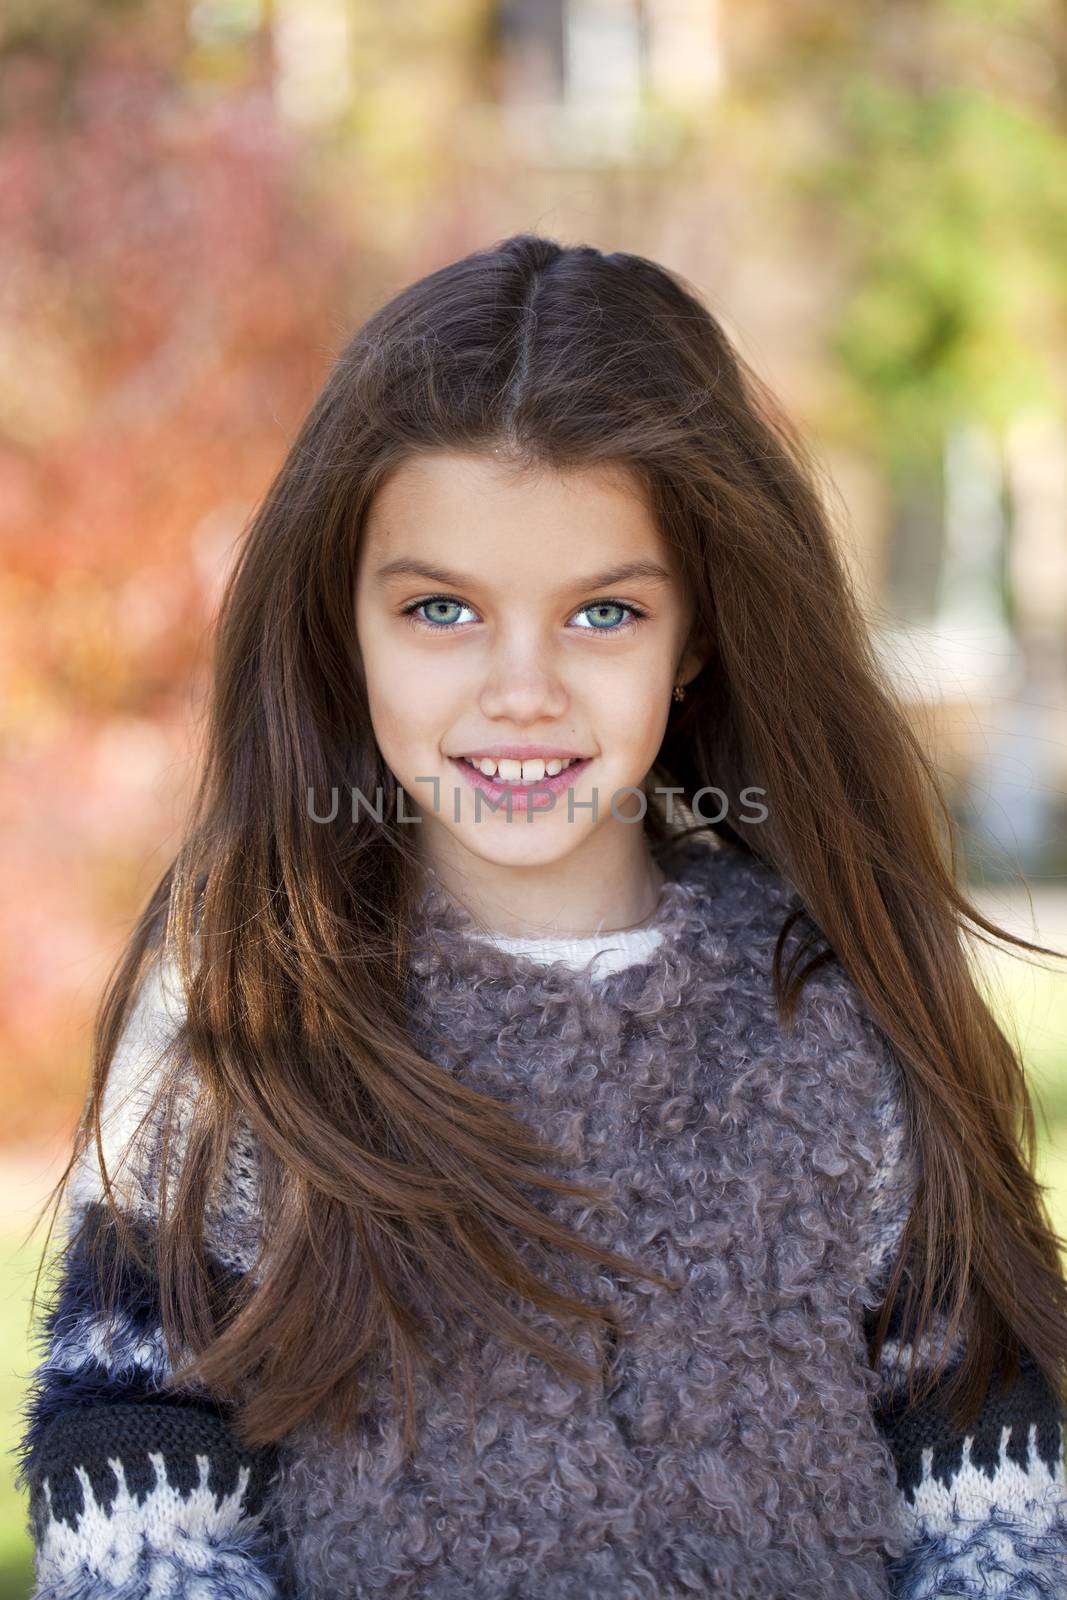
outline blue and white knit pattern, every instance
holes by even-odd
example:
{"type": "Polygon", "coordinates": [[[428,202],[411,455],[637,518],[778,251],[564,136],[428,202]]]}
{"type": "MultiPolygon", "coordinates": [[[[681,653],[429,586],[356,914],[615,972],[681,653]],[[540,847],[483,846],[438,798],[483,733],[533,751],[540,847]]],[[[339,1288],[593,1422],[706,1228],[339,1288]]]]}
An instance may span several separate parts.
{"type": "MultiPolygon", "coordinates": [[[[316,1445],[279,1468],[282,1452],[245,1450],[235,1438],[226,1409],[194,1386],[174,1393],[160,1388],[171,1367],[162,1334],[152,1252],[155,1206],[151,1120],[142,1146],[133,1137],[148,1104],[160,1055],[182,1014],[170,970],[149,980],[119,1049],[106,1101],[105,1146],[111,1175],[123,1154],[132,1156],[117,1185],[144,1249],[142,1266],[119,1261],[122,1313],[106,1326],[99,1310],[99,1272],[115,1254],[94,1157],[83,1160],[70,1193],[67,1243],[27,1408],[22,1467],[37,1558],[36,1600],[337,1600],[384,1593],[448,1600],[464,1586],[448,1569],[447,1538],[439,1566],[426,1566],[426,1587],[383,1586],[371,1561],[380,1529],[336,1523],[329,1553],[312,1529],[301,1575],[320,1573],[321,1581],[295,1581],[283,1554],[283,1512],[311,1508],[324,1529],[333,1514],[345,1518],[346,1481],[316,1445]],[[349,1556],[366,1538],[367,1565],[349,1556]]],[[[1006,1396],[991,1394],[974,1429],[960,1438],[933,1398],[905,1421],[891,1371],[898,1345],[888,1339],[877,1372],[863,1372],[876,1437],[883,1440],[900,1537],[879,1578],[857,1578],[818,1589],[765,1581],[786,1569],[785,1526],[751,1554],[763,1576],[748,1582],[740,1562],[724,1556],[720,1582],[673,1585],[619,1573],[598,1594],[660,1597],[715,1593],[731,1600],[777,1600],[818,1593],[832,1600],[879,1594],[903,1600],[964,1596],[1027,1600],[1067,1597],[1067,1515],[1063,1420],[1044,1378],[1029,1360],[1006,1396]]],[[[674,938],[695,900],[670,885],[653,928],[602,936],[614,954],[605,966],[589,961],[596,940],[568,952],[557,942],[509,953],[505,941],[488,958],[492,976],[477,991],[485,1005],[507,962],[541,961],[574,970],[551,994],[569,1006],[615,1004],[630,955],[637,974],[674,938]]],[[[909,1210],[916,1174],[899,1100],[888,1084],[875,1118],[880,1143],[869,1180],[861,1319],[872,1322],[909,1210]]],[[[221,1292],[253,1265],[257,1227],[255,1151],[244,1136],[235,1143],[226,1187],[205,1221],[221,1292]]],[[[561,1579],[515,1578],[523,1546],[483,1570],[477,1595],[544,1600],[594,1594],[566,1579],[567,1547],[563,1534],[561,1579]]],[[[770,880],[764,870],[743,868],[745,913],[770,880]]],[[[757,1090],[763,1065],[749,1037],[736,1058],[757,1090]]],[[[464,1503],[459,1480],[434,1486],[432,1504],[464,1503]]],[[[775,1366],[796,1360],[798,1378],[817,1356],[775,1347],[775,1366]]],[[[704,933],[691,944],[713,963],[727,946],[704,933]]],[[[627,1404],[617,1386],[611,1424],[628,1437],[627,1404]]],[[[819,1145],[815,1157],[836,1173],[839,1149],[819,1145]]],[[[631,1460],[655,1471],[655,1458],[639,1443],[631,1460]]],[[[873,1446],[859,1445],[863,1473],[873,1472],[873,1446]]],[[[730,1479],[708,1477],[712,1506],[730,1479]]],[[[400,1528],[392,1502],[382,1500],[395,1537],[400,1528]]],[[[524,1019],[512,1006],[509,1025],[516,1040],[524,1019]]],[[[359,1446],[359,1473],[370,1472],[368,1450],[359,1446]]]]}
{"type": "MultiPolygon", "coordinates": [[[[911,1535],[911,1548],[890,1565],[895,1590],[913,1600],[933,1600],[944,1595],[966,1595],[1051,1600],[1067,1596],[1067,1492],[1065,1482],[1063,1421],[1047,1382],[1031,1358],[1024,1353],[1018,1375],[1004,1395],[991,1388],[973,1428],[962,1438],[935,1394],[905,1418],[903,1382],[891,1378],[891,1367],[902,1342],[889,1337],[884,1343],[878,1370],[881,1383],[875,1406],[875,1416],[892,1450],[902,1511],[911,1535]]],[[[956,1341],[950,1372],[963,1354],[961,1341],[956,1341]]],[[[920,1352],[932,1360],[932,1347],[920,1352]]]]}
{"type": "MultiPolygon", "coordinates": [[[[30,1524],[37,1559],[33,1600],[272,1600],[279,1594],[261,1515],[265,1491],[274,1466],[274,1451],[246,1451],[234,1438],[225,1408],[197,1390],[162,1390],[172,1369],[163,1333],[153,1254],[155,1202],[150,1184],[152,1120],[144,1122],[159,1057],[180,1018],[171,972],[156,968],[146,983],[120,1045],[107,1091],[102,1132],[108,1172],[130,1220],[143,1261],[118,1253],[115,1228],[106,1207],[95,1152],[81,1161],[68,1192],[65,1239],[55,1290],[40,1330],[45,1349],[28,1394],[20,1479],[29,1492],[30,1524]],[[120,1310],[108,1320],[101,1310],[102,1273],[118,1274],[120,1310]]],[[[217,1286],[223,1291],[249,1265],[240,1229],[220,1228],[215,1237],[229,1241],[213,1261],[217,1286]]],[[[253,1202],[246,1156],[237,1147],[225,1198],[235,1218],[253,1202]]]]}

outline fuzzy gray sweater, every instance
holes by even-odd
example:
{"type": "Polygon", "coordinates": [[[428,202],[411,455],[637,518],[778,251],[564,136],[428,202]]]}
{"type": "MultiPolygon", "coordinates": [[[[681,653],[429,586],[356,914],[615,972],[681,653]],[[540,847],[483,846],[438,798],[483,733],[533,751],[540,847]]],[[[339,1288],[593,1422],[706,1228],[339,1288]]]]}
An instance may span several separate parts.
{"type": "MultiPolygon", "coordinates": [[[[872,1372],[864,1341],[914,1196],[917,1173],[895,1057],[839,965],[823,968],[807,985],[794,1031],[779,1024],[771,987],[770,953],[794,893],[775,872],[733,847],[695,843],[675,852],[651,927],[660,940],[634,963],[599,975],[487,943],[461,907],[433,886],[421,902],[409,981],[410,1018],[421,1049],[464,1081],[506,1103],[568,1154],[560,1173],[610,1187],[615,1212],[537,1191],[542,1209],[676,1280],[673,1292],[567,1255],[551,1274],[560,1288],[618,1308],[624,1330],[599,1388],[561,1377],[537,1358],[469,1332],[466,1385],[422,1376],[417,1384],[419,1452],[406,1464],[384,1374],[360,1428],[340,1447],[303,1426],[269,1456],[242,1451],[227,1432],[224,1413],[189,1399],[186,1435],[175,1437],[175,1408],[151,1403],[164,1366],[150,1285],[140,1283],[118,1358],[103,1352],[73,1254],[49,1322],[23,1449],[38,1556],[38,1600],[93,1600],[144,1595],[420,1600],[649,1600],[714,1595],[733,1600],[872,1600],[887,1596],[1067,1596],[1067,1516],[1062,1421],[1050,1392],[1029,1364],[1009,1397],[991,1397],[973,1435],[958,1437],[935,1402],[904,1422],[889,1375],[895,1340],[872,1372]]],[[[228,1271],[247,1270],[254,1227],[255,1151],[243,1148],[214,1223],[216,1257],[228,1271]]],[[[516,1304],[514,1309],[596,1365],[594,1338],[516,1304]]],[[[162,1002],[157,994],[126,1045],[123,1062],[139,1059],[162,1002]]],[[[87,1167],[74,1194],[74,1211],[98,1205],[97,1176],[87,1167]]],[[[128,1201],[151,1228],[149,1180],[132,1188],[128,1201]]],[[[115,1110],[114,1139],[120,1149],[131,1128],[129,1107],[115,1110]]]]}

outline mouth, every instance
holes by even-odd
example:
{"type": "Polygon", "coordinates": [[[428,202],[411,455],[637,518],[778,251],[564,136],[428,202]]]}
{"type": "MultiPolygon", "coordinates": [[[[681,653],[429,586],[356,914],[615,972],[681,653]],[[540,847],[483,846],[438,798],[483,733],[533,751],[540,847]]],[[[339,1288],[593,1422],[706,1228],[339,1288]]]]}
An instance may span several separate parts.
{"type": "Polygon", "coordinates": [[[513,809],[540,809],[552,806],[552,797],[562,793],[573,785],[591,763],[592,758],[542,761],[493,760],[484,757],[484,767],[490,768],[488,772],[468,757],[448,757],[452,764],[460,769],[465,780],[496,803],[510,795],[513,809]]]}

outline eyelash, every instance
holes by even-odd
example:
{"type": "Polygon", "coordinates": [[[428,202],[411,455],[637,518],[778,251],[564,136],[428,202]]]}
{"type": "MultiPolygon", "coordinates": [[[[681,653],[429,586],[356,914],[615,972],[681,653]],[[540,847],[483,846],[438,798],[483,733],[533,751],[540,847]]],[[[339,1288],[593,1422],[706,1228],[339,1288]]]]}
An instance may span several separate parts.
{"type": "MultiPolygon", "coordinates": [[[[454,596],[445,594],[435,594],[403,607],[401,613],[414,628],[435,632],[458,631],[460,625],[456,624],[430,622],[414,614],[424,606],[437,601],[443,601],[461,606],[467,605],[454,596]]],[[[609,598],[587,603],[576,614],[603,606],[618,607],[632,613],[630,619],[616,627],[608,628],[591,627],[580,631],[607,634],[614,637],[629,632],[647,617],[648,613],[642,608],[628,602],[621,602],[609,598]]]]}

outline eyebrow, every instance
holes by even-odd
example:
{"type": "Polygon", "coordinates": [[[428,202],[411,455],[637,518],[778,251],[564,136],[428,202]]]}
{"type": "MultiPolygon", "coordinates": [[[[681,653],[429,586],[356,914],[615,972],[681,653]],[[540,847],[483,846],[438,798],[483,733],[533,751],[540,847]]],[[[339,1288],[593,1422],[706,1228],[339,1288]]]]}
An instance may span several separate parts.
{"type": "MultiPolygon", "coordinates": [[[[571,580],[562,587],[562,592],[574,589],[585,591],[609,587],[629,581],[642,579],[658,583],[670,583],[671,576],[667,569],[658,562],[650,559],[638,559],[583,578],[571,580]]],[[[380,583],[394,576],[413,576],[460,589],[475,587],[478,580],[437,566],[431,563],[401,557],[393,560],[376,569],[374,577],[380,583]]]]}

